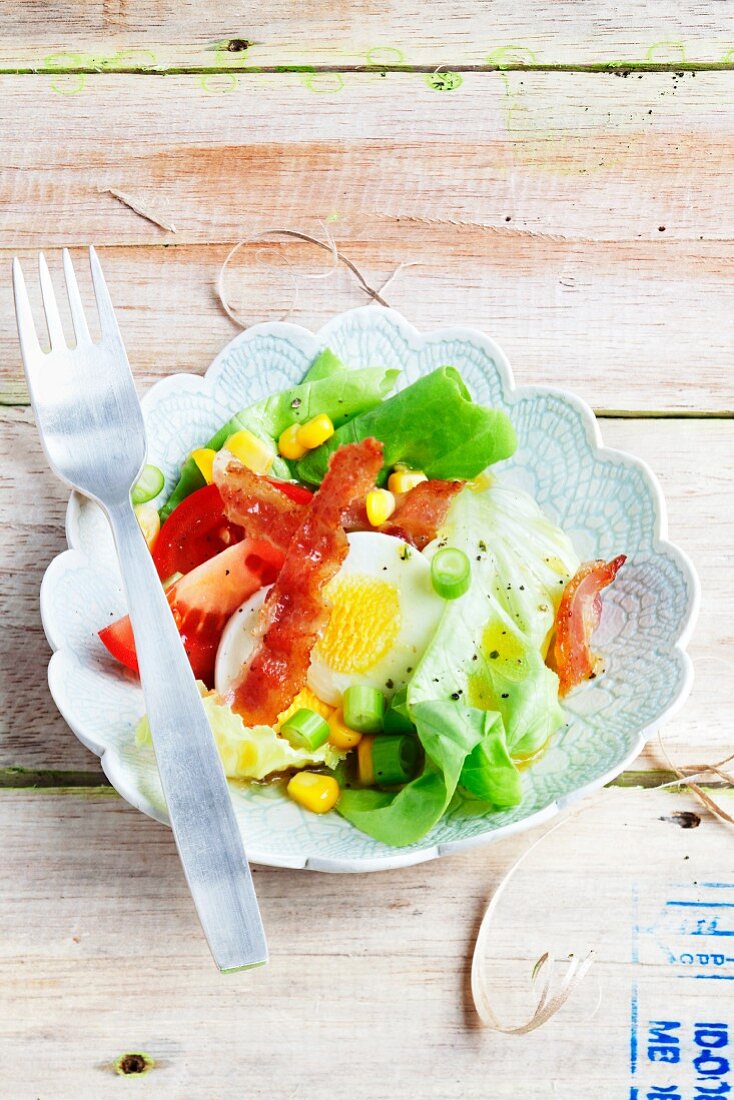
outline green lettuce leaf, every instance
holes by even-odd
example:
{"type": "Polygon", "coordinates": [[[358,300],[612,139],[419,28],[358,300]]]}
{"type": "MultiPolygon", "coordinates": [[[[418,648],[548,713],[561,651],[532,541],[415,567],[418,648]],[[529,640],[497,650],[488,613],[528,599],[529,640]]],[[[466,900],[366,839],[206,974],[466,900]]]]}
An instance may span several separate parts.
{"type": "MultiPolygon", "coordinates": [[[[268,397],[236,413],[204,446],[218,451],[233,433],[246,429],[258,437],[276,444],[281,433],[293,423],[304,423],[317,414],[327,413],[337,427],[344,425],[349,419],[375,406],[393,388],[399,372],[393,369],[373,368],[347,371],[331,353],[321,352],[310,369],[317,377],[268,397]]],[[[174,509],[184,498],[204,484],[204,479],[195,462],[189,458],[183,463],[178,481],[166,503],[159,512],[164,522],[174,509]]],[[[290,466],[279,456],[272,467],[274,475],[286,478],[291,477],[290,466]]]]}
{"type": "MultiPolygon", "coordinates": [[[[215,695],[206,693],[205,685],[199,683],[203,706],[215,739],[225,773],[229,778],[261,780],[271,775],[292,769],[315,766],[335,768],[344,755],[327,743],[312,751],[294,748],[270,726],[247,727],[239,716],[215,695]]],[[[136,743],[140,745],[153,744],[147,716],[143,716],[136,729],[136,743]]]]}
{"type": "Polygon", "coordinates": [[[332,350],[327,348],[317,355],[303,379],[303,383],[318,381],[327,378],[332,377],[348,369],[339,357],[332,350]]]}
{"type": "MultiPolygon", "coordinates": [[[[395,846],[411,844],[423,837],[442,817],[454,796],[461,777],[476,748],[485,745],[499,773],[498,755],[494,747],[501,736],[501,719],[497,715],[448,700],[420,702],[412,708],[412,716],[425,753],[425,763],[420,775],[397,792],[372,789],[343,789],[337,808],[340,814],[357,828],[381,842],[395,846]]],[[[518,787],[515,802],[507,802],[511,781],[506,777],[504,787],[498,778],[492,786],[492,794],[500,794],[505,800],[502,805],[514,804],[520,800],[519,777],[507,754],[503,771],[517,775],[518,787]]],[[[489,786],[479,782],[478,775],[486,769],[478,761],[470,770],[485,797],[489,786]]]]}
{"type": "Polygon", "coordinates": [[[492,719],[481,741],[476,745],[465,762],[459,780],[459,786],[499,810],[518,805],[522,799],[522,786],[520,774],[508,751],[504,726],[499,714],[479,711],[492,719]]]}
{"type": "Polygon", "coordinates": [[[528,755],[538,750],[563,722],[558,697],[558,679],[544,661],[560,598],[569,578],[580,564],[568,537],[543,514],[531,497],[511,487],[495,485],[480,494],[466,489],[457,496],[438,539],[424,551],[429,556],[446,543],[466,551],[472,565],[471,587],[462,598],[447,603],[437,630],[408,685],[408,702],[411,712],[424,700],[457,697],[470,705],[501,714],[508,748],[513,755],[528,755]]]}
{"type": "Polygon", "coordinates": [[[516,447],[516,437],[510,420],[503,411],[484,407],[474,403],[458,371],[451,366],[443,366],[423,377],[382,403],[355,417],[337,430],[330,440],[304,457],[295,466],[297,476],[308,483],[319,484],[327,471],[329,456],[341,445],[371,437],[381,440],[384,445],[383,479],[388,469],[398,463],[422,470],[431,478],[473,478],[488,466],[513,454],[516,447]]]}

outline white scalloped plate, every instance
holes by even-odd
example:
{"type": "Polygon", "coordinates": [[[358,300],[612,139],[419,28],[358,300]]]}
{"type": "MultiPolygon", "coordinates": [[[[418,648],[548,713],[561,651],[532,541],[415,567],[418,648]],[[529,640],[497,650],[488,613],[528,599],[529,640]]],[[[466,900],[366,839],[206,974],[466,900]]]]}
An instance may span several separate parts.
{"type": "MultiPolygon", "coordinates": [[[[639,754],[649,736],[684,702],[692,685],[692,666],[684,650],[697,614],[700,584],[687,556],[668,542],[664,499],[653,473],[639,459],[604,447],[592,410],[570,393],[545,387],[515,387],[507,358],[494,342],[478,332],[456,326],[422,335],[396,312],[369,305],[337,316],[316,334],[286,322],[264,323],[239,334],[217,357],[205,376],[175,375],[153,385],[142,401],[149,439],[149,460],[162,468],[170,489],[182,457],[218,429],[236,410],[300,380],[317,352],[328,345],[352,367],[375,365],[402,368],[401,387],[442,364],[458,367],[477,401],[506,409],[520,439],[516,455],[496,468],[501,478],[526,490],[570,534],[582,559],[628,554],[628,563],[606,595],[597,641],[606,658],[606,675],[573,693],[566,707],[567,722],[543,759],[524,774],[524,798],[519,808],[483,817],[468,816],[458,806],[422,841],[398,850],[371,840],[335,814],[320,817],[304,812],[275,789],[229,784],[250,860],[259,864],[351,872],[400,867],[464,849],[534,826],[617,775],[639,754]]],[[[108,526],[98,507],[72,494],[67,514],[68,549],[50,564],[41,587],[41,614],[53,655],[49,665],[49,687],[62,714],[81,741],[98,755],[110,782],[129,803],[165,823],[166,811],[152,751],[134,745],[134,726],[145,708],[137,681],[113,662],[97,638],[98,629],[126,611],[121,583],[108,526]]]]}

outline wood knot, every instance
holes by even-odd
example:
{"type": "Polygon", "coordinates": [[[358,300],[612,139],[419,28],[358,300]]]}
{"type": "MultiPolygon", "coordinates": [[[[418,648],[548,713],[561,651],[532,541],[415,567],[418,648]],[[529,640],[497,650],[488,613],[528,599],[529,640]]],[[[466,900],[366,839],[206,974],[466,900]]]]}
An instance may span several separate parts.
{"type": "Polygon", "coordinates": [[[245,52],[252,44],[249,40],[238,38],[234,38],[229,40],[226,46],[226,50],[229,52],[245,52]]]}
{"type": "Polygon", "coordinates": [[[663,816],[659,819],[662,821],[668,821],[675,824],[684,829],[697,828],[701,822],[701,818],[695,813],[688,811],[680,811],[673,813],[670,817],[663,816]]]}
{"type": "Polygon", "coordinates": [[[145,1053],[137,1052],[132,1053],[126,1053],[119,1056],[114,1063],[115,1072],[119,1075],[126,1075],[143,1074],[149,1072],[155,1065],[155,1060],[145,1053]]]}

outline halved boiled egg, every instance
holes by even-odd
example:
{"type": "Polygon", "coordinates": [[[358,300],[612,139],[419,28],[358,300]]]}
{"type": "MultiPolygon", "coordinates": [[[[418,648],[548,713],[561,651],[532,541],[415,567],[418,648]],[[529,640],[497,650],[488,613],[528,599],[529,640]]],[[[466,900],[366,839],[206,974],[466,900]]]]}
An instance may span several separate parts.
{"type": "MultiPolygon", "coordinates": [[[[365,684],[378,688],[388,697],[407,683],[436,628],[445,605],[432,589],[429,560],[402,540],[376,532],[358,532],[349,535],[349,553],[342,566],[324,591],[331,608],[328,626],[314,650],[308,675],[309,687],[322,702],[338,706],[344,691],[352,684],[365,684]]],[[[266,593],[261,589],[232,616],[222,635],[216,660],[215,687],[222,694],[235,679],[257,644],[257,618],[266,593]]]]}

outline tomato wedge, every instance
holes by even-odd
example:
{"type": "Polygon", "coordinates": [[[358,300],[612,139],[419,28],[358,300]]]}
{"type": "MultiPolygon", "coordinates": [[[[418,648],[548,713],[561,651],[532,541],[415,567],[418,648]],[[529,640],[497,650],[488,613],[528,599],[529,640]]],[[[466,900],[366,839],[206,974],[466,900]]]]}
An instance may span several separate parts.
{"type": "Polygon", "coordinates": [[[242,541],[245,531],[229,522],[224,514],[221,497],[216,485],[207,485],[187,497],[176,507],[162,527],[156,543],[153,558],[160,577],[164,580],[176,573],[187,573],[214,557],[233,543],[242,541]]]}
{"type": "Polygon", "coordinates": [[[296,503],[309,504],[313,497],[313,492],[298,483],[285,481],[274,478],[268,477],[266,479],[269,483],[283,492],[288,497],[296,503]]]}
{"type": "MultiPolygon", "coordinates": [[[[237,607],[262,586],[272,584],[283,562],[283,554],[268,542],[245,540],[232,546],[206,561],[178,580],[166,593],[195,676],[211,686],[213,682],[216,652],[224,626],[237,607]]],[[[98,632],[100,639],[113,656],[132,671],[139,671],[130,619],[126,616],[98,632]]]]}
{"type": "Polygon", "coordinates": [[[557,613],[554,639],[548,655],[548,664],[559,676],[559,693],[562,698],[574,687],[586,680],[593,678],[598,658],[592,652],[590,646],[592,636],[600,621],[602,609],[600,592],[613,582],[619,569],[627,559],[624,554],[607,563],[600,559],[584,563],[565,588],[557,613]]]}
{"type": "MultiPolygon", "coordinates": [[[[162,527],[156,543],[153,558],[159,575],[163,581],[177,573],[187,573],[220,553],[229,546],[244,539],[246,534],[243,528],[229,521],[225,513],[221,496],[216,485],[211,484],[196,491],[187,497],[176,507],[162,527]]],[[[298,484],[267,478],[269,482],[297,503],[308,503],[312,498],[312,492],[298,484]]]]}

